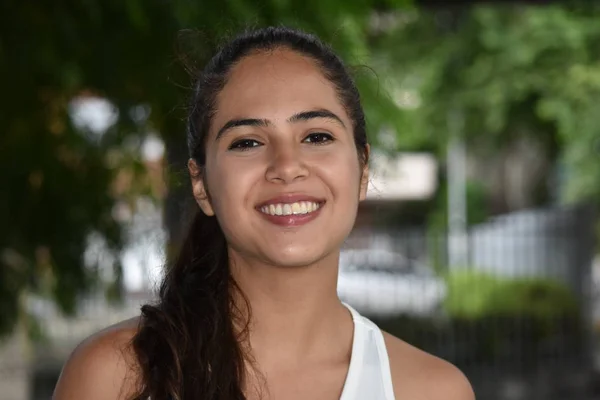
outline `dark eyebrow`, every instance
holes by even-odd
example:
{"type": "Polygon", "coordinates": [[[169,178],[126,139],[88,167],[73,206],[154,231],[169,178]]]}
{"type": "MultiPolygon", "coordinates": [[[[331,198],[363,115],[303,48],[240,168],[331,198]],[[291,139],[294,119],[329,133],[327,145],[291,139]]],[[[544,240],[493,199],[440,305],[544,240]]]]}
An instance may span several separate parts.
{"type": "Polygon", "coordinates": [[[317,118],[329,119],[341,124],[342,127],[346,128],[342,120],[337,115],[330,111],[325,109],[314,110],[301,112],[294,115],[288,119],[288,122],[293,123],[295,122],[306,121],[317,118]]]}
{"type": "MultiPolygon", "coordinates": [[[[338,123],[343,127],[346,128],[344,123],[337,115],[330,111],[325,109],[319,109],[317,110],[305,111],[295,114],[288,119],[289,124],[313,119],[322,118],[332,120],[338,123]]],[[[224,124],[217,133],[215,140],[219,140],[227,131],[240,126],[263,127],[268,127],[272,122],[266,119],[243,118],[241,119],[233,119],[224,124]]]]}
{"type": "Polygon", "coordinates": [[[216,140],[220,139],[224,134],[227,131],[234,128],[242,126],[249,126],[254,127],[258,126],[262,127],[266,127],[271,124],[269,120],[263,119],[234,119],[229,121],[218,131],[216,136],[216,140]]]}

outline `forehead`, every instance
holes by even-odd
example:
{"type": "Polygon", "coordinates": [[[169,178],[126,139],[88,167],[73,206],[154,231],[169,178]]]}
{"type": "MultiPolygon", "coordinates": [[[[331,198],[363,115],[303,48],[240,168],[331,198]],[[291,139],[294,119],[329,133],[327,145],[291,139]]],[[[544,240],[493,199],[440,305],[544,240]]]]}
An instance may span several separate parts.
{"type": "Polygon", "coordinates": [[[226,85],[217,97],[217,112],[215,116],[215,126],[231,118],[248,117],[265,118],[275,120],[283,120],[300,111],[315,109],[328,109],[347,120],[348,118],[332,83],[328,81],[314,60],[289,50],[282,49],[272,51],[253,54],[244,58],[233,67],[226,85]]]}

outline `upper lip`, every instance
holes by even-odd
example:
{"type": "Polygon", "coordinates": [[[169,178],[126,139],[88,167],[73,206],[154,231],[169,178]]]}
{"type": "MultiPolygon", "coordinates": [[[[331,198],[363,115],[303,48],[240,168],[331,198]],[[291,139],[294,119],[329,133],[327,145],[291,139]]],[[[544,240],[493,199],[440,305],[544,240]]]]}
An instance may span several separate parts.
{"type": "Polygon", "coordinates": [[[273,204],[290,204],[298,202],[309,202],[322,203],[326,200],[305,194],[282,194],[277,196],[276,196],[258,204],[257,208],[259,208],[273,204]]]}

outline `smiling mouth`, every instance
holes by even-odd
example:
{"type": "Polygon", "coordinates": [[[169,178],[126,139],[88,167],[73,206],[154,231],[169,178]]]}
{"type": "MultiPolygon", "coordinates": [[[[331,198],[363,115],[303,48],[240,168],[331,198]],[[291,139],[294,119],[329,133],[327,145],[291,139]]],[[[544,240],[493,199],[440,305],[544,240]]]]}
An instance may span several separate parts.
{"type": "Polygon", "coordinates": [[[284,216],[307,215],[315,212],[319,210],[325,202],[303,201],[299,202],[289,203],[280,203],[265,205],[257,209],[262,213],[271,216],[284,216]]]}

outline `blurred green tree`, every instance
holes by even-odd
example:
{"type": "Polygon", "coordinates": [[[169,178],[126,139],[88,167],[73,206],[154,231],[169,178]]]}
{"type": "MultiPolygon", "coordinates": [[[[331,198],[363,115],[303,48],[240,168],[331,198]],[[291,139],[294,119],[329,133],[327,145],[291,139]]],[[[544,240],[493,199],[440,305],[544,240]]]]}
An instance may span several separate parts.
{"type": "MultiPolygon", "coordinates": [[[[400,146],[407,148],[422,148],[435,151],[443,160],[447,141],[447,119],[449,111],[459,111],[464,117],[464,135],[472,155],[475,151],[484,160],[507,150],[516,139],[528,138],[537,144],[554,165],[559,165],[561,172],[560,201],[600,200],[600,114],[597,107],[600,102],[600,7],[595,4],[575,2],[534,7],[526,4],[486,5],[440,9],[434,12],[415,11],[391,17],[390,29],[372,42],[381,58],[376,68],[385,71],[385,77],[396,77],[389,85],[404,102],[404,109],[411,110],[404,118],[412,122],[398,132],[400,146]]],[[[538,199],[543,202],[550,200],[547,194],[538,199]]]]}
{"type": "MultiPolygon", "coordinates": [[[[150,131],[159,131],[167,146],[167,163],[176,171],[183,169],[185,158],[182,102],[187,94],[189,78],[178,65],[177,47],[185,53],[188,66],[200,68],[222,37],[249,25],[288,24],[312,31],[330,43],[352,64],[369,63],[371,58],[368,36],[374,10],[405,6],[406,0],[327,0],[255,2],[248,0],[196,2],[188,1],[97,0],[41,2],[7,0],[0,3],[0,86],[2,90],[0,120],[3,132],[0,136],[0,222],[0,335],[10,332],[19,321],[31,320],[27,301],[31,292],[52,299],[66,312],[75,312],[78,297],[101,284],[118,294],[120,271],[118,253],[123,244],[123,236],[114,212],[119,201],[131,201],[137,195],[151,192],[139,154],[139,142],[150,131]],[[114,123],[102,131],[78,125],[70,112],[74,100],[86,97],[104,98],[113,106],[114,123]],[[114,273],[107,283],[100,280],[107,260],[82,262],[91,234],[102,239],[114,273]],[[125,190],[118,184],[124,171],[134,186],[125,190]],[[150,111],[147,119],[139,119],[139,107],[150,111]],[[197,29],[196,33],[181,30],[197,29]]],[[[383,120],[400,127],[404,123],[390,98],[380,94],[375,75],[367,71],[357,75],[367,106],[367,115],[374,132],[383,120]]],[[[181,179],[171,179],[169,185],[165,218],[171,241],[177,242],[180,222],[181,179]]]]}

